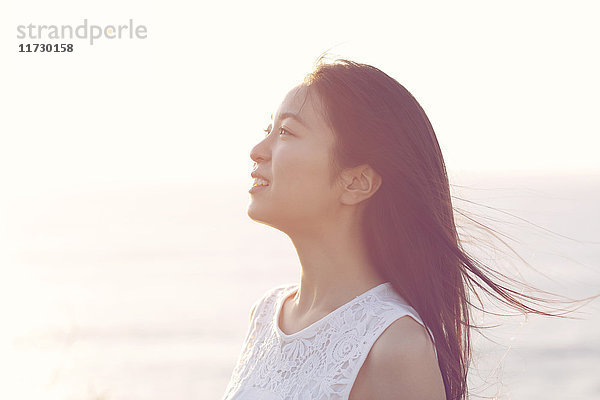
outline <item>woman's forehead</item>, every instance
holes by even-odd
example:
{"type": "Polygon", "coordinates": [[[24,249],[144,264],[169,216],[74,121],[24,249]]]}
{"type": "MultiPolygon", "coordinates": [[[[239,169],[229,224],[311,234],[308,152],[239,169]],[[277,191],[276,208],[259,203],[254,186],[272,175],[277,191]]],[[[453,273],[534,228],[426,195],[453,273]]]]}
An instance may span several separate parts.
{"type": "Polygon", "coordinates": [[[303,124],[312,129],[322,128],[324,124],[320,110],[321,104],[319,97],[309,88],[301,84],[293,88],[289,91],[280,105],[275,116],[270,116],[281,119],[287,116],[298,117],[303,124]]]}

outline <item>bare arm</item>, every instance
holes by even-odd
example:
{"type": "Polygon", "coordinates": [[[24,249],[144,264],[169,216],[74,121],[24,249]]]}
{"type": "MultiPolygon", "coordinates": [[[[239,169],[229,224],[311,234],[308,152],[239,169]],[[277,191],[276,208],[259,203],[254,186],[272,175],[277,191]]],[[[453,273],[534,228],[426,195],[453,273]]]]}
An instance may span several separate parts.
{"type": "Polygon", "coordinates": [[[386,329],[374,344],[358,375],[350,394],[349,400],[364,400],[368,399],[387,400],[446,400],[444,385],[435,354],[433,344],[425,328],[408,315],[397,320],[386,329]]]}

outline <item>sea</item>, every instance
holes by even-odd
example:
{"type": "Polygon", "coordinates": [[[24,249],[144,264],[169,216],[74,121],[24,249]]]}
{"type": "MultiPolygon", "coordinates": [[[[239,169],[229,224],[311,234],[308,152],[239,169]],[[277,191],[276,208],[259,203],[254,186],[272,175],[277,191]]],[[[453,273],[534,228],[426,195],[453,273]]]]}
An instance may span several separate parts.
{"type": "MultiPolygon", "coordinates": [[[[247,332],[251,304],[272,286],[299,281],[300,266],[294,246],[284,232],[249,219],[248,213],[250,178],[215,182],[121,184],[5,192],[0,201],[0,313],[0,399],[121,400],[188,400],[221,399],[247,332]]],[[[600,292],[600,173],[462,172],[449,173],[457,226],[465,249],[478,259],[498,271],[532,287],[516,286],[519,292],[562,301],[587,298],[600,292]]],[[[551,399],[600,399],[600,300],[552,305],[573,310],[561,318],[522,313],[482,295],[485,309],[504,316],[473,310],[473,322],[489,327],[472,332],[473,359],[469,374],[470,398],[546,400],[551,399]]],[[[538,306],[548,310],[548,303],[538,306]]]]}

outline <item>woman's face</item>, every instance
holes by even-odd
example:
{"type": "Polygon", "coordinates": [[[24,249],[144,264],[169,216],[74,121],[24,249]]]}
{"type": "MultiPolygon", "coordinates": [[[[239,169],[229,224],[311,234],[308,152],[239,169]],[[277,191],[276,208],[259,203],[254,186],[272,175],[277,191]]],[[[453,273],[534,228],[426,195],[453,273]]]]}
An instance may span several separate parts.
{"type": "Polygon", "coordinates": [[[337,191],[330,184],[331,165],[330,160],[334,138],[334,134],[324,120],[319,111],[320,100],[315,93],[308,94],[308,87],[300,85],[289,91],[271,121],[269,134],[252,149],[250,156],[257,164],[255,172],[268,180],[268,186],[251,189],[251,201],[248,208],[248,214],[251,219],[270,225],[287,233],[307,231],[335,215],[335,211],[339,204],[337,191]]]}

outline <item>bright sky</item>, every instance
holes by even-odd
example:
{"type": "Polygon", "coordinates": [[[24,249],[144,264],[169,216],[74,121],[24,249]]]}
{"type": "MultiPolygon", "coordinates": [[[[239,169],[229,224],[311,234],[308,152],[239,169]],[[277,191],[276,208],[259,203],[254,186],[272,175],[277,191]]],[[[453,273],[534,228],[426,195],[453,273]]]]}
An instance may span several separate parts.
{"type": "Polygon", "coordinates": [[[402,83],[420,102],[433,124],[449,170],[562,171],[599,171],[600,53],[597,49],[600,30],[596,2],[508,1],[493,3],[478,1],[430,2],[274,1],[204,2],[179,0],[162,2],[108,0],[100,2],[39,1],[13,1],[9,12],[0,13],[3,68],[1,73],[0,168],[4,190],[140,183],[191,182],[202,180],[250,179],[251,162],[248,152],[262,137],[267,121],[287,91],[308,73],[317,55],[331,47],[334,54],[375,65],[402,83]],[[66,41],[76,44],[74,53],[18,54],[17,25],[81,25],[85,17],[91,25],[127,24],[130,18],[147,27],[147,40],[101,40],[91,46],[84,40],[66,41]]]}

